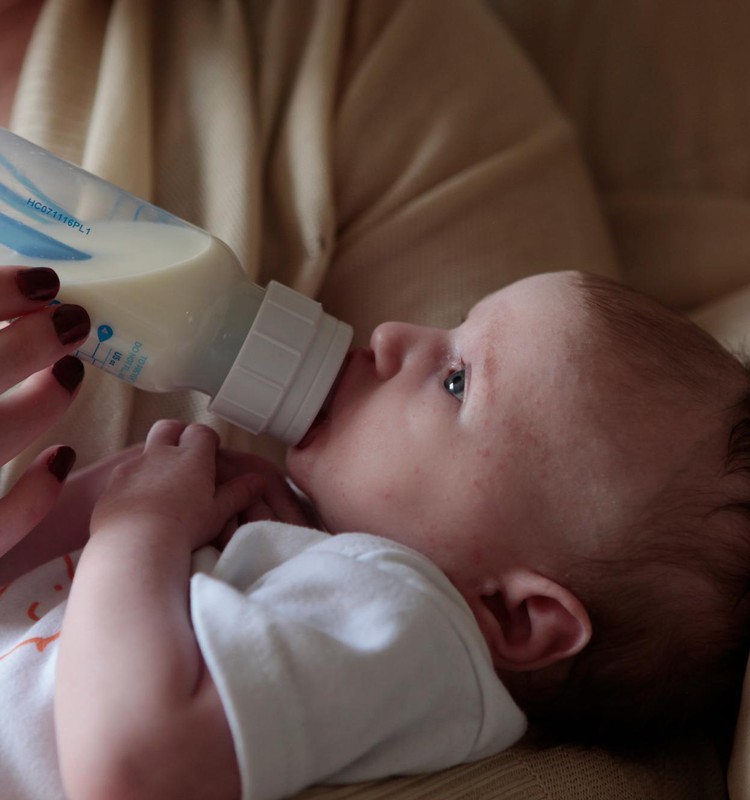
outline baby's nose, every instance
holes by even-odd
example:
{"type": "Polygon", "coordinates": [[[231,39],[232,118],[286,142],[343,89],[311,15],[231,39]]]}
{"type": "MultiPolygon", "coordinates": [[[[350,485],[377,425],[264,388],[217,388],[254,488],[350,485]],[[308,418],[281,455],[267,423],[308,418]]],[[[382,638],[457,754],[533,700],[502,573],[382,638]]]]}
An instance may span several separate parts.
{"type": "Polygon", "coordinates": [[[375,357],[376,372],[382,380],[387,380],[401,369],[411,338],[411,330],[417,327],[401,322],[386,322],[376,327],[372,333],[370,345],[375,357]]]}

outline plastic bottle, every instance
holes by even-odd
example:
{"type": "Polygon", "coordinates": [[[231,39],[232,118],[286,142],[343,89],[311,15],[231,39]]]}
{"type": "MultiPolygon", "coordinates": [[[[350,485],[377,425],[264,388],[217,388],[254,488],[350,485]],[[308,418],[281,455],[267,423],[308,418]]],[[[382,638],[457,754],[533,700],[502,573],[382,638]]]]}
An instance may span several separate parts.
{"type": "Polygon", "coordinates": [[[248,280],[230,249],[214,236],[0,128],[0,264],[53,267],[61,278],[60,301],[84,305],[92,319],[91,334],[77,353],[82,359],[138,388],[162,393],[191,387],[213,397],[209,410],[255,433],[265,432],[293,445],[304,436],[323,404],[340,369],[352,338],[351,327],[324,313],[319,303],[274,281],[265,290],[248,280]]]}

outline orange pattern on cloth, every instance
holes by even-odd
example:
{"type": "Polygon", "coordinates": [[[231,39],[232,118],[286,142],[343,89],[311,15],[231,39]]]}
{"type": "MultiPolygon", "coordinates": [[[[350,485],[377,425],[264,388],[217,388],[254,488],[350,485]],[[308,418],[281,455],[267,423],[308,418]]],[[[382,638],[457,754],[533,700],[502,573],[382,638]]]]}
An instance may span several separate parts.
{"type": "MultiPolygon", "coordinates": [[[[49,636],[43,637],[32,637],[17,644],[8,651],[0,655],[0,662],[21,648],[30,645],[34,645],[39,653],[43,653],[47,646],[58,639],[60,635],[60,631],[49,636]]],[[[27,616],[34,622],[40,621],[40,617],[37,613],[37,609],[40,605],[40,601],[33,601],[29,606],[27,610],[27,616]]],[[[71,582],[74,576],[75,568],[71,556],[66,554],[63,558],[67,575],[71,582]]],[[[0,598],[5,593],[11,584],[0,587],[0,598]]],[[[57,582],[53,587],[55,591],[62,591],[63,586],[57,582]]]]}
{"type": "Polygon", "coordinates": [[[60,630],[54,634],[48,637],[35,637],[22,641],[7,652],[1,655],[0,656],[0,662],[19,649],[27,645],[35,645],[38,652],[43,652],[48,645],[58,639],[60,635],[60,630]]]}

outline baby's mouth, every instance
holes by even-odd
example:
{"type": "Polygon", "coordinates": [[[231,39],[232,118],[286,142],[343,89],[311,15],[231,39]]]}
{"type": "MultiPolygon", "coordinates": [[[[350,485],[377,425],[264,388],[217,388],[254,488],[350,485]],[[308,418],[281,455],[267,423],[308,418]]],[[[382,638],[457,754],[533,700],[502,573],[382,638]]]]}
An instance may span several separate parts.
{"type": "Polygon", "coordinates": [[[319,429],[327,419],[332,406],[334,397],[347,367],[350,363],[353,351],[349,351],[345,357],[338,374],[334,381],[330,390],[319,411],[307,432],[296,446],[296,449],[303,449],[308,446],[319,429]]]}

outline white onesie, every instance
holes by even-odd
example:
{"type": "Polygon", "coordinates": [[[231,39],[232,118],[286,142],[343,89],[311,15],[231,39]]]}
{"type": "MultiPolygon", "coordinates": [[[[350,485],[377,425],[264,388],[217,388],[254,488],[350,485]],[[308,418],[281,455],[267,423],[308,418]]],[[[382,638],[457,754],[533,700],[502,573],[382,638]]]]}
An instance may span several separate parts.
{"type": "MultiPolygon", "coordinates": [[[[441,571],[416,552],[379,537],[361,534],[330,535],[280,523],[265,522],[242,526],[218,560],[215,551],[203,550],[191,583],[191,612],[198,642],[219,691],[230,724],[241,773],[244,800],[283,798],[315,782],[347,783],[399,774],[433,771],[493,754],[513,744],[525,732],[525,718],[494,673],[489,652],[467,604],[441,571]]],[[[76,559],[67,557],[42,566],[6,587],[0,593],[0,770],[4,800],[63,799],[55,753],[52,708],[56,644],[76,559]]]]}

